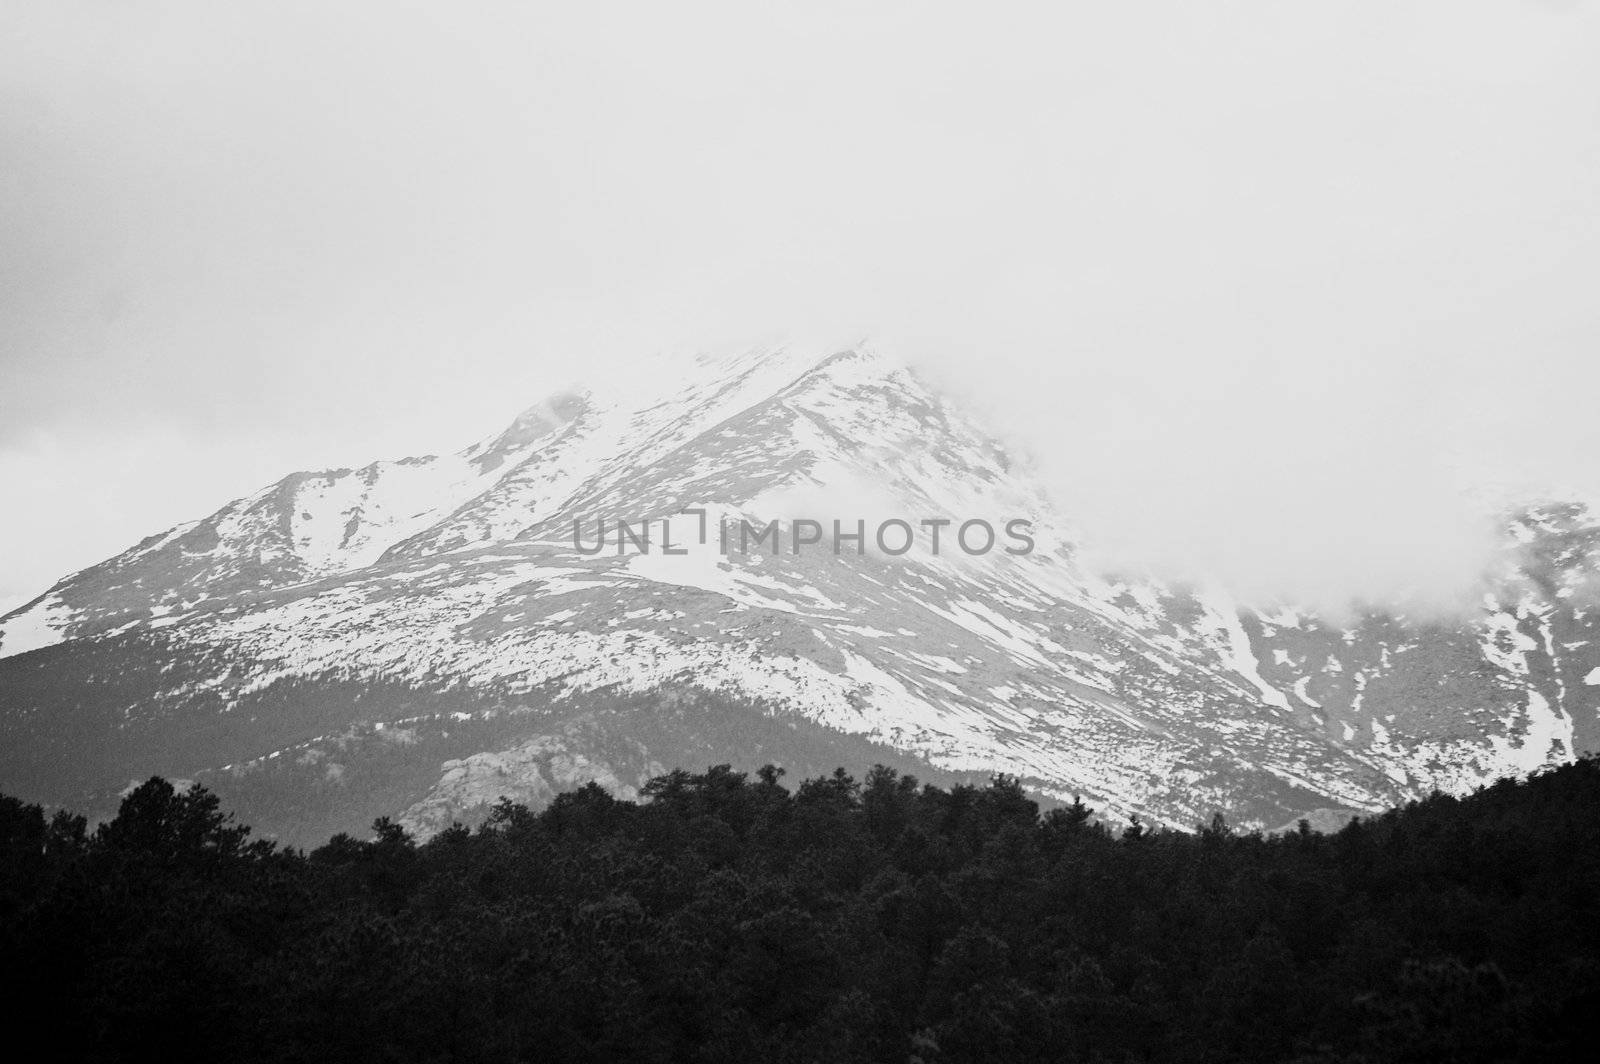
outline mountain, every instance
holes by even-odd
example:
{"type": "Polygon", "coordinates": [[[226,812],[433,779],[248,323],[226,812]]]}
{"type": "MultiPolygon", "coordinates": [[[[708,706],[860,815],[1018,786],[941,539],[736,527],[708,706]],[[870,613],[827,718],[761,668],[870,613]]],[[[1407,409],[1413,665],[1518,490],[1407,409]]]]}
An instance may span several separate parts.
{"type": "Polygon", "coordinates": [[[464,452],[291,475],[200,520],[173,527],[75,575],[0,619],[0,789],[45,802],[104,810],[131,781],[154,773],[203,781],[269,832],[304,840],[396,813],[421,832],[480,815],[501,794],[534,802],[591,779],[624,794],[673,765],[777,763],[800,775],[881,761],[936,782],[1008,772],[1048,799],[1082,795],[1105,814],[1189,827],[1221,809],[1240,825],[1274,827],[1308,814],[1334,818],[1571,759],[1600,733],[1600,518],[1578,503],[1514,511],[1475,616],[1442,623],[1370,608],[1350,622],[1287,607],[1248,608],[1220,591],[1098,575],[1083,563],[1071,526],[1000,444],[904,367],[861,348],[819,358],[789,350],[702,361],[672,382],[552,396],[464,452]],[[979,519],[997,533],[993,549],[969,555],[956,537],[962,523],[979,519]],[[867,540],[833,550],[834,520],[867,540]],[[739,544],[777,519],[779,539],[739,544]],[[930,519],[947,519],[940,551],[932,550],[930,519]]]}

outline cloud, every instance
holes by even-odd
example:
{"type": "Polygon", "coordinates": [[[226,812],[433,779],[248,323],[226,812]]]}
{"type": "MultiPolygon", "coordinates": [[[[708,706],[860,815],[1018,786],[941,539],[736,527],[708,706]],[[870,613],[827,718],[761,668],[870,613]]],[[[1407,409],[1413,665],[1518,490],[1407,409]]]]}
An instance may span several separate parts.
{"type": "Polygon", "coordinates": [[[1485,3],[1108,5],[810,4],[547,5],[102,3],[22,0],[0,32],[0,493],[27,502],[0,544],[0,594],[21,593],[289,470],[461,447],[579,374],[621,374],[662,349],[724,349],[783,337],[878,338],[906,353],[1032,453],[1056,496],[1100,550],[1185,572],[1217,571],[1245,588],[1332,597],[1417,587],[1444,596],[1473,570],[1481,541],[1451,479],[1562,482],[1597,491],[1595,464],[1600,216],[1597,12],[1485,3]]]}

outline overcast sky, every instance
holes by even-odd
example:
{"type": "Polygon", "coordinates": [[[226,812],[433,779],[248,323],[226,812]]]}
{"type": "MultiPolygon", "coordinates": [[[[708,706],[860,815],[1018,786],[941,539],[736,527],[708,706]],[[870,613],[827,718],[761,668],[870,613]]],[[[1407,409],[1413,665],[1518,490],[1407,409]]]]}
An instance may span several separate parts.
{"type": "Polygon", "coordinates": [[[1475,480],[1600,491],[1600,12],[1579,0],[1055,3],[424,3],[6,0],[0,45],[0,601],[37,593],[58,577],[291,471],[462,447],[591,367],[667,350],[869,335],[917,360],[1033,453],[1060,502],[1105,553],[1223,578],[1255,594],[1443,593],[1471,578],[1482,544],[1459,487],[1475,480]]]}

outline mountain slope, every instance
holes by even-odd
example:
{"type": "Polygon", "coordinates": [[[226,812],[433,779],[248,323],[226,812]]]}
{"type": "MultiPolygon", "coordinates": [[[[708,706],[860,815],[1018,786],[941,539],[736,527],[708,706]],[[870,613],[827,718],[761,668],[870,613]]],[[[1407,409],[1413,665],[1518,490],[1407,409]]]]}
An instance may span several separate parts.
{"type": "MultiPolygon", "coordinates": [[[[811,752],[832,744],[842,762],[900,757],[923,774],[1005,771],[1052,798],[1081,793],[1107,812],[1188,826],[1221,808],[1243,823],[1275,826],[1310,810],[1367,810],[1442,786],[1453,790],[1569,757],[1596,733],[1600,653],[1593,602],[1598,524],[1583,507],[1540,508],[1515,517],[1479,616],[1451,627],[1372,612],[1344,627],[1295,611],[1244,610],[1220,593],[1101,578],[1080,565],[1066,523],[999,445],[902,367],[859,349],[820,359],[790,351],[703,362],[668,389],[557,396],[463,453],[293,476],[65,580],[0,623],[0,785],[29,797],[84,806],[153,771],[249,791],[265,772],[287,789],[316,786],[355,809],[360,764],[392,764],[382,798],[425,828],[478,807],[501,778],[510,793],[543,793],[551,779],[632,787],[646,766],[756,757],[786,763],[785,742],[745,737],[731,721],[759,717],[811,752]],[[963,520],[1030,520],[1036,550],[969,555],[951,541],[963,520]],[[615,700],[687,697],[702,708],[641,746],[642,711],[611,712],[615,700]],[[875,548],[872,531],[889,518],[906,519],[918,541],[898,557],[875,548]],[[739,521],[780,521],[780,539],[739,551],[739,521]],[[829,550],[833,520],[846,532],[862,520],[867,550],[829,550]],[[795,520],[816,519],[825,542],[794,552],[795,520]],[[616,520],[651,523],[647,542],[619,544],[616,520]],[[951,519],[936,555],[920,519],[951,519]],[[613,529],[604,549],[592,554],[600,521],[613,529]],[[273,761],[305,761],[286,776],[273,761]],[[716,530],[734,529],[728,554],[716,530]]],[[[307,827],[303,812],[253,818],[290,835],[307,827]]]]}

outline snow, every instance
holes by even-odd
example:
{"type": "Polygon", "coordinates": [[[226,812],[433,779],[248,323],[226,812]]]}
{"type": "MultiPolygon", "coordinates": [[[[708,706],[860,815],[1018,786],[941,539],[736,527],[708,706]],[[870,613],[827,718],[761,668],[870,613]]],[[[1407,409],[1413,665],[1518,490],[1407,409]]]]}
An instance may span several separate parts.
{"type": "Polygon", "coordinates": [[[799,614],[803,611],[794,602],[765,595],[756,588],[801,595],[826,606],[833,605],[813,589],[807,587],[791,588],[740,567],[720,555],[711,541],[703,545],[689,541],[686,555],[668,555],[657,553],[631,555],[627,562],[627,573],[654,582],[702,590],[724,596],[744,606],[799,614]]]}
{"type": "Polygon", "coordinates": [[[1291,708],[1286,696],[1260,676],[1260,664],[1238,617],[1237,609],[1231,600],[1216,592],[1206,595],[1205,602],[1222,623],[1224,638],[1221,649],[1226,653],[1225,663],[1259,693],[1264,703],[1287,710],[1291,708]]]}
{"type": "Polygon", "coordinates": [[[1258,615],[1264,622],[1278,628],[1300,628],[1303,622],[1303,618],[1297,610],[1285,606],[1272,611],[1261,611],[1258,615]]]}
{"type": "Polygon", "coordinates": [[[65,605],[57,594],[52,592],[28,610],[10,617],[0,625],[0,659],[62,643],[65,637],[64,630],[73,619],[74,611],[65,605]]]}
{"type": "Polygon", "coordinates": [[[1062,649],[1012,620],[997,613],[983,604],[972,600],[963,600],[952,603],[950,609],[945,610],[930,602],[922,602],[925,608],[975,634],[1019,659],[1041,665],[1049,664],[1044,652],[1047,647],[1063,654],[1062,649]]]}
{"type": "MultiPolygon", "coordinates": [[[[1573,720],[1558,708],[1553,707],[1537,689],[1530,688],[1527,693],[1527,704],[1523,713],[1525,730],[1519,738],[1509,739],[1503,735],[1490,735],[1489,740],[1502,762],[1502,774],[1524,775],[1545,766],[1555,760],[1565,760],[1573,757],[1573,720]]],[[[1508,732],[1512,722],[1506,721],[1508,732]]]]}
{"type": "Polygon", "coordinates": [[[891,650],[890,652],[921,665],[935,672],[951,675],[958,675],[968,673],[967,669],[947,656],[924,654],[912,651],[897,651],[891,650]]]}

